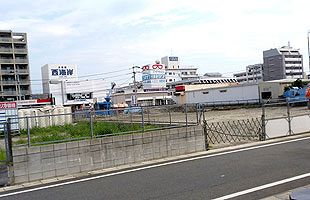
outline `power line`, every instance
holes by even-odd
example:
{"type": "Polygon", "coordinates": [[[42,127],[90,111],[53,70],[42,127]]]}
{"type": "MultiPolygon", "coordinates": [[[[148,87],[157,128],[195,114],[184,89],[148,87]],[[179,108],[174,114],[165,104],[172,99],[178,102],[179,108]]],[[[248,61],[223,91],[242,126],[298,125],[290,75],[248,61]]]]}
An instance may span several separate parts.
{"type": "MultiPolygon", "coordinates": [[[[66,77],[66,79],[75,79],[80,78],[91,77],[96,76],[105,75],[121,72],[128,71],[132,68],[126,68],[128,69],[124,69],[112,71],[108,72],[100,73],[85,75],[76,77],[66,77]]],[[[52,79],[32,79],[28,81],[34,81],[32,82],[39,81],[48,81],[52,79]]],[[[123,74],[120,74],[117,76],[121,75],[125,75],[123,74]]],[[[105,78],[104,76],[103,78],[105,78]]]]}

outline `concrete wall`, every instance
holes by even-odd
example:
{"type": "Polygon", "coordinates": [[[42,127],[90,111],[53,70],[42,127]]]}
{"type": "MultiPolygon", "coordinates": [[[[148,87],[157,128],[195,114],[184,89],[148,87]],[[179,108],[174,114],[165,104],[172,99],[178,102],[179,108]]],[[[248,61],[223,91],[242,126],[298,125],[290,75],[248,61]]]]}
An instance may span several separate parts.
{"type": "Polygon", "coordinates": [[[15,183],[19,183],[44,179],[85,172],[127,164],[140,162],[150,160],[202,151],[205,150],[204,136],[203,131],[201,126],[188,127],[154,131],[145,133],[109,137],[55,144],[40,146],[13,148],[13,170],[15,183]]]}

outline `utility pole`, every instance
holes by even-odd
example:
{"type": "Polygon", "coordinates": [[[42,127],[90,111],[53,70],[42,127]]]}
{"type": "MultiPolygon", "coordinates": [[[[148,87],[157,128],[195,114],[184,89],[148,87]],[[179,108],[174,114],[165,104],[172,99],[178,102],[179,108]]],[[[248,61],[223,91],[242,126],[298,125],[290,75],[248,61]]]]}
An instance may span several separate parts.
{"type": "Polygon", "coordinates": [[[310,76],[310,49],[309,36],[310,32],[309,30],[307,34],[308,48],[308,57],[309,71],[309,78],[310,76]]]}
{"type": "Polygon", "coordinates": [[[136,73],[135,68],[141,68],[138,66],[133,66],[132,68],[133,78],[134,90],[135,90],[134,94],[131,99],[132,100],[131,104],[135,106],[139,105],[138,104],[137,91],[136,76],[137,71],[136,73]]]}

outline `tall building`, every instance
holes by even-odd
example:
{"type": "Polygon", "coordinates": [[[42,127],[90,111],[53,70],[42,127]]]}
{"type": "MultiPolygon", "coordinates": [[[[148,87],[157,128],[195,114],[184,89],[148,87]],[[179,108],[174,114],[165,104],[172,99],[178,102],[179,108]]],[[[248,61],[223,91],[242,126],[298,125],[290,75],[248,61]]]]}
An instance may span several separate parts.
{"type": "Polygon", "coordinates": [[[161,63],[165,66],[166,74],[166,81],[167,83],[171,82],[182,81],[180,80],[198,79],[199,77],[197,73],[197,70],[198,68],[190,66],[188,67],[180,66],[180,62],[178,57],[172,56],[167,56],[162,58],[161,59],[161,63]]]}
{"type": "Polygon", "coordinates": [[[278,48],[267,50],[263,52],[263,57],[264,61],[263,68],[263,80],[266,81],[284,79],[292,79],[303,78],[304,74],[303,67],[303,58],[298,49],[293,48],[288,45],[289,46],[284,46],[280,48],[278,48]]]}
{"type": "Polygon", "coordinates": [[[250,65],[246,66],[246,70],[245,72],[235,73],[233,76],[239,81],[237,82],[244,83],[258,83],[263,81],[263,64],[253,64],[255,65],[250,65]]]}
{"type": "Polygon", "coordinates": [[[16,33],[9,30],[0,30],[0,74],[0,100],[5,101],[9,101],[29,99],[31,98],[31,91],[30,80],[29,65],[28,54],[27,41],[27,37],[26,33],[16,33]]]}

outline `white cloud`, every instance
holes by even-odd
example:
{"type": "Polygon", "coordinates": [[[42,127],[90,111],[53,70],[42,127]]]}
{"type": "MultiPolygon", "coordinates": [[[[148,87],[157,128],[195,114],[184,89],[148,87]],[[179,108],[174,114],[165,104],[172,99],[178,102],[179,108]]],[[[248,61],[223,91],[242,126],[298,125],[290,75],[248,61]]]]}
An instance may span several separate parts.
{"type": "Polygon", "coordinates": [[[110,71],[114,68],[125,68],[134,64],[141,64],[149,63],[172,52],[188,65],[194,64],[200,67],[200,72],[204,73],[208,71],[238,71],[247,65],[262,62],[262,51],[267,49],[286,45],[289,40],[293,47],[300,48],[305,58],[305,68],[308,72],[307,46],[306,33],[310,29],[309,12],[310,3],[305,0],[253,0],[249,1],[239,0],[220,0],[216,1],[206,0],[161,0],[135,0],[131,1],[121,0],[113,0],[105,1],[95,0],[65,1],[57,0],[52,2],[45,0],[31,2],[25,0],[21,0],[18,4],[13,2],[3,3],[0,11],[4,17],[0,20],[0,29],[10,29],[14,31],[27,32],[29,39],[29,52],[33,79],[40,78],[40,68],[43,64],[59,62],[70,63],[75,62],[79,67],[80,74],[110,71]]]}

